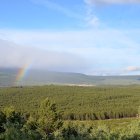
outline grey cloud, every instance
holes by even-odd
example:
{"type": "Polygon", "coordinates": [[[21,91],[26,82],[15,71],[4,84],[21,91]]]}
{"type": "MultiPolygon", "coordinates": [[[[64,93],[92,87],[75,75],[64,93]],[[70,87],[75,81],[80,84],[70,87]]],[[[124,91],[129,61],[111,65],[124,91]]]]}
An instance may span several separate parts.
{"type": "Polygon", "coordinates": [[[140,0],[84,0],[87,4],[92,5],[97,5],[110,4],[136,4],[140,3],[140,0]]]}
{"type": "Polygon", "coordinates": [[[60,71],[65,71],[69,72],[73,71],[77,72],[81,69],[84,69],[85,67],[84,59],[82,57],[75,55],[71,53],[66,53],[54,51],[41,50],[41,49],[33,47],[23,47],[8,41],[0,40],[0,67],[21,67],[25,65],[26,64],[30,65],[33,68],[39,68],[51,70],[60,71]]]}

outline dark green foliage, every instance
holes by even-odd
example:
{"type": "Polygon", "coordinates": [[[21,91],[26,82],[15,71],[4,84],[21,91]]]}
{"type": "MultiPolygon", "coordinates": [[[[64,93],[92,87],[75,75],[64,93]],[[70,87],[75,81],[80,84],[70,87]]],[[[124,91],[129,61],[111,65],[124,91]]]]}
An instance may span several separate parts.
{"type": "Polygon", "coordinates": [[[1,110],[0,115],[0,133],[4,132],[4,128],[3,123],[6,123],[6,116],[1,110]]]}
{"type": "Polygon", "coordinates": [[[36,117],[30,116],[26,117],[19,112],[16,112],[13,107],[11,107],[4,109],[4,111],[0,113],[0,125],[1,129],[0,134],[0,140],[33,140],[52,139],[54,136],[54,132],[58,130],[62,127],[63,124],[61,120],[61,114],[57,111],[56,106],[56,105],[51,103],[48,99],[45,99],[41,104],[39,110],[37,111],[37,115],[36,117]]]}
{"type": "MultiPolygon", "coordinates": [[[[61,119],[61,113],[57,110],[56,105],[57,104],[51,103],[48,99],[44,99],[41,103],[37,111],[36,112],[36,116],[29,115],[24,115],[20,112],[15,111],[13,107],[10,107],[3,110],[0,114],[0,126],[2,129],[2,131],[0,131],[0,140],[140,140],[140,124],[139,119],[135,121],[134,121],[122,129],[118,130],[116,128],[115,132],[105,125],[101,124],[96,126],[91,124],[77,123],[72,122],[64,123],[64,125],[63,126],[63,121],[61,119]]],[[[108,117],[108,113],[105,113],[105,116],[108,117]]],[[[90,116],[85,114],[85,118],[90,116]]]]}

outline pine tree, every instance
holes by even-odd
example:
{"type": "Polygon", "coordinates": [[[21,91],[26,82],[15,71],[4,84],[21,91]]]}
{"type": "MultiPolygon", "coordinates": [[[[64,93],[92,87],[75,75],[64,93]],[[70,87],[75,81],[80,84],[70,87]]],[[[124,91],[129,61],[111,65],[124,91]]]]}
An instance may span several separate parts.
{"type": "Polygon", "coordinates": [[[63,125],[61,118],[62,117],[60,112],[57,111],[56,104],[50,102],[48,98],[45,99],[45,100],[41,102],[38,113],[37,112],[38,116],[37,122],[41,133],[47,136],[47,137],[51,135],[63,125]]]}

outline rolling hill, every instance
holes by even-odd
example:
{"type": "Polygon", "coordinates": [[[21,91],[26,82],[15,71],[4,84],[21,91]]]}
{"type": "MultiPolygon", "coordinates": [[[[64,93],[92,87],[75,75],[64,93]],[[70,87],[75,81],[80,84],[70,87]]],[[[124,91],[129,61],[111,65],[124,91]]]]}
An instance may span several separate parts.
{"type": "Polygon", "coordinates": [[[23,78],[17,80],[16,78],[19,72],[19,69],[15,68],[1,68],[0,71],[0,85],[1,87],[6,86],[13,86],[38,85],[56,84],[61,85],[80,85],[89,86],[108,85],[125,85],[140,84],[140,77],[139,75],[131,76],[95,76],[87,75],[79,73],[72,73],[56,72],[41,70],[29,70],[26,74],[26,75],[22,77],[23,78]]]}

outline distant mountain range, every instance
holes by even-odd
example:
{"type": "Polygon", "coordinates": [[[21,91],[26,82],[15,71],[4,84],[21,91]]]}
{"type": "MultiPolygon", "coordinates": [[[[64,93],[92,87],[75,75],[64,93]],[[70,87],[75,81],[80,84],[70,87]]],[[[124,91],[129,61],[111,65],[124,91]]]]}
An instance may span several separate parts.
{"type": "Polygon", "coordinates": [[[6,86],[13,86],[38,85],[59,84],[57,85],[70,85],[89,86],[108,85],[125,85],[140,84],[140,77],[139,75],[131,76],[93,76],[77,73],[72,73],[56,72],[41,70],[28,70],[25,75],[23,75],[17,79],[20,69],[13,68],[1,68],[0,71],[0,85],[1,87],[6,86]]]}

